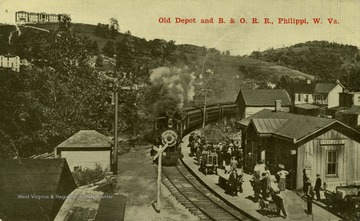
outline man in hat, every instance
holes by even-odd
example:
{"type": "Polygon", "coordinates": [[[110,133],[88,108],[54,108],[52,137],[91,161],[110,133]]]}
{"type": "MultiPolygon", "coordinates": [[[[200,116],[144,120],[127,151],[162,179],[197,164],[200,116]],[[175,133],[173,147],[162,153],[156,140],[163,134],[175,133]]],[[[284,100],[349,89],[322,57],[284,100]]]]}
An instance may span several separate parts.
{"type": "Polygon", "coordinates": [[[279,189],[282,191],[284,191],[286,187],[286,177],[289,173],[290,172],[286,171],[284,165],[280,164],[279,167],[281,169],[278,173],[277,171],[277,175],[280,177],[279,184],[279,189]]]}
{"type": "Polygon", "coordinates": [[[317,179],[316,180],[314,189],[316,194],[317,200],[320,200],[321,199],[320,194],[321,185],[322,181],[320,177],[320,174],[316,174],[317,179]]]}

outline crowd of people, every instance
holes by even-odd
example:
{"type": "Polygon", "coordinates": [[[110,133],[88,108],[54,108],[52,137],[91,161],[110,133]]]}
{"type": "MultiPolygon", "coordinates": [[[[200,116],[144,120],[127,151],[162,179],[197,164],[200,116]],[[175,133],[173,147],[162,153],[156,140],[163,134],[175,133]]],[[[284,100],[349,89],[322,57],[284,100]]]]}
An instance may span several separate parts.
{"type": "Polygon", "coordinates": [[[277,172],[277,176],[280,178],[278,184],[275,183],[277,179],[271,173],[263,161],[259,161],[254,167],[253,174],[253,179],[251,180],[251,184],[253,188],[254,194],[254,201],[259,203],[261,208],[265,209],[269,208],[271,203],[275,204],[276,211],[279,216],[281,210],[283,214],[283,218],[287,218],[287,214],[285,210],[283,198],[281,192],[285,190],[286,184],[286,177],[289,173],[283,165],[279,165],[280,171],[277,172]]]}
{"type": "MultiPolygon", "coordinates": [[[[210,142],[205,139],[206,138],[194,132],[190,134],[189,139],[190,155],[196,157],[199,166],[201,167],[202,163],[204,151],[210,153],[217,153],[218,164],[218,168],[224,169],[225,174],[229,174],[228,184],[228,188],[227,192],[233,196],[237,196],[238,192],[243,192],[242,186],[243,178],[243,169],[245,156],[242,149],[234,140],[226,138],[221,142],[210,142]]],[[[278,216],[282,211],[283,215],[283,219],[287,217],[282,194],[286,187],[286,179],[290,172],[285,169],[285,166],[280,164],[276,173],[272,175],[269,169],[261,159],[255,164],[253,171],[253,176],[250,182],[253,188],[254,194],[254,201],[259,202],[260,206],[267,207],[270,203],[274,203],[278,216]]],[[[312,201],[315,194],[318,200],[320,199],[321,181],[320,176],[318,173],[314,188],[312,187],[310,179],[304,175],[304,191],[308,206],[307,211],[310,215],[312,212],[312,201]]]]}
{"type": "Polygon", "coordinates": [[[242,168],[243,162],[243,151],[237,143],[234,140],[226,138],[221,142],[210,142],[205,139],[205,137],[199,135],[199,134],[192,132],[189,137],[189,143],[191,154],[191,156],[196,156],[196,157],[200,166],[201,164],[201,158],[203,151],[216,152],[218,156],[218,164],[219,168],[225,169],[225,172],[230,174],[231,170],[238,168],[242,168]],[[235,166],[234,164],[236,160],[237,164],[235,166]],[[232,166],[230,165],[233,161],[232,166]]]}
{"type": "Polygon", "coordinates": [[[243,172],[242,170],[244,158],[243,151],[241,148],[234,140],[226,138],[221,142],[210,142],[205,139],[205,137],[199,135],[193,132],[189,135],[190,156],[196,156],[198,164],[201,167],[204,162],[203,155],[204,157],[204,153],[217,153],[217,168],[223,169],[225,170],[225,174],[229,174],[228,187],[227,192],[233,196],[237,196],[238,192],[242,193],[243,191],[242,187],[243,179],[243,172]]]}

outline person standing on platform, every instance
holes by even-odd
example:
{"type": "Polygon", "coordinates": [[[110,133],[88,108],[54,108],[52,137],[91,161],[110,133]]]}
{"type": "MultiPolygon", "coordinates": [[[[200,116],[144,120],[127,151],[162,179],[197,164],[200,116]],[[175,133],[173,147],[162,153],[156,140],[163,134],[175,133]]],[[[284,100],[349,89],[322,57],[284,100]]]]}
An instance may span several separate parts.
{"type": "Polygon", "coordinates": [[[260,169],[260,174],[264,173],[265,172],[265,168],[266,166],[264,162],[264,160],[260,160],[259,165],[258,165],[260,169]]]}
{"type": "Polygon", "coordinates": [[[254,167],[253,173],[254,172],[253,176],[255,177],[256,176],[260,177],[261,173],[260,172],[259,162],[258,161],[254,167]]]}
{"type": "Polygon", "coordinates": [[[320,192],[322,181],[320,177],[320,174],[316,174],[316,178],[317,177],[314,189],[316,194],[317,200],[320,200],[321,199],[320,194],[320,192]]]}
{"type": "Polygon", "coordinates": [[[238,182],[237,177],[237,172],[236,170],[232,170],[230,173],[229,180],[228,179],[229,187],[229,191],[232,196],[237,196],[237,191],[238,185],[237,187],[238,182]]]}
{"type": "Polygon", "coordinates": [[[272,198],[276,205],[277,209],[277,215],[281,216],[280,215],[280,210],[283,214],[283,218],[285,219],[287,218],[287,214],[284,206],[284,202],[283,197],[280,192],[277,193],[275,192],[272,193],[272,198]]]}
{"type": "Polygon", "coordinates": [[[277,172],[277,174],[280,178],[279,183],[279,189],[282,191],[284,191],[286,187],[286,177],[289,173],[290,172],[286,171],[284,165],[279,165],[280,169],[282,169],[281,171],[277,172]]]}
{"type": "Polygon", "coordinates": [[[227,152],[225,156],[225,173],[229,173],[231,172],[230,170],[231,154],[231,149],[229,148],[228,147],[227,152]]]}
{"type": "Polygon", "coordinates": [[[312,186],[311,183],[310,179],[309,179],[305,182],[307,182],[308,188],[306,196],[307,204],[307,212],[308,214],[312,214],[312,206],[314,194],[315,194],[312,186]]]}
{"type": "Polygon", "coordinates": [[[244,182],[243,179],[243,171],[241,167],[240,169],[240,173],[237,173],[238,188],[239,192],[242,193],[243,193],[242,183],[244,182]]]}
{"type": "Polygon", "coordinates": [[[230,170],[236,170],[238,165],[238,163],[235,157],[233,156],[230,163],[230,170]]]}

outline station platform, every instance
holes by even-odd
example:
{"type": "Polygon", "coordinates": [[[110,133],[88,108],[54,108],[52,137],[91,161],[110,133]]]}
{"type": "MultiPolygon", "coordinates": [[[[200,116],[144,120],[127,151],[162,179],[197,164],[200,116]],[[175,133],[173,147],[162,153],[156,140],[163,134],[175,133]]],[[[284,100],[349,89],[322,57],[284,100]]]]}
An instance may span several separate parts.
{"type": "MultiPolygon", "coordinates": [[[[222,169],[217,169],[218,175],[214,174],[210,174],[206,175],[199,170],[199,166],[195,157],[190,157],[190,149],[188,146],[188,136],[185,136],[181,145],[182,147],[182,152],[184,156],[182,160],[187,168],[198,178],[198,180],[208,187],[216,196],[240,210],[248,214],[248,216],[256,220],[264,220],[273,221],[284,220],[283,215],[273,217],[271,214],[265,213],[260,208],[259,203],[253,201],[254,192],[250,182],[252,176],[244,173],[243,179],[244,181],[242,185],[243,189],[243,193],[238,193],[238,196],[230,196],[219,182],[223,182],[229,175],[222,169]]],[[[343,220],[339,217],[338,217],[313,203],[313,211],[312,215],[306,214],[307,206],[306,202],[295,192],[290,190],[281,191],[287,216],[286,220],[307,220],[328,221],[343,220]]]]}

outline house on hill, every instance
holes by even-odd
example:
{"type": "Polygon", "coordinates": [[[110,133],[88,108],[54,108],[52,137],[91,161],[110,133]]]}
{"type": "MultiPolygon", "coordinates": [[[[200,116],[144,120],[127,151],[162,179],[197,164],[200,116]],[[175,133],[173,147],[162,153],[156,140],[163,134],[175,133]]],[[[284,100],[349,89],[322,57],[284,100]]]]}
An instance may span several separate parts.
{"type": "Polygon", "coordinates": [[[278,164],[285,165],[286,169],[291,172],[288,176],[287,188],[292,189],[298,189],[303,187],[303,175],[306,174],[311,180],[315,180],[316,174],[320,174],[323,181],[327,183],[330,188],[340,185],[353,183],[360,184],[360,133],[348,126],[334,119],[313,117],[269,110],[265,109],[249,117],[237,122],[238,127],[242,129],[244,152],[248,157],[246,161],[246,170],[251,171],[258,160],[263,160],[268,166],[272,173],[278,172],[278,164]]]}
{"type": "MultiPolygon", "coordinates": [[[[288,92],[295,107],[301,108],[301,104],[314,104],[320,107],[330,108],[334,107],[339,106],[340,95],[338,94],[347,91],[345,87],[338,81],[335,83],[312,83],[309,79],[305,82],[292,82],[288,84],[285,88],[287,92],[288,92]]],[[[308,108],[310,106],[304,106],[308,108]]],[[[315,108],[310,108],[313,109],[315,108]]]]}
{"type": "Polygon", "coordinates": [[[340,97],[339,106],[334,107],[329,109],[328,114],[332,116],[334,118],[350,126],[359,130],[360,130],[360,92],[342,92],[344,93],[340,93],[340,97]]]}
{"type": "Polygon", "coordinates": [[[69,165],[71,171],[77,170],[81,170],[87,168],[94,169],[98,164],[103,170],[110,169],[111,161],[112,146],[112,142],[109,138],[102,134],[94,130],[81,130],[60,144],[55,148],[55,156],[58,158],[66,158],[69,165]]]}
{"type": "Polygon", "coordinates": [[[314,94],[315,85],[309,80],[305,81],[307,82],[292,82],[287,85],[286,84],[285,90],[287,91],[291,98],[291,100],[294,105],[303,104],[310,104],[314,103],[313,92],[314,94]]]}
{"type": "Polygon", "coordinates": [[[77,187],[65,159],[9,159],[0,161],[0,220],[32,220],[36,221],[47,220],[53,220],[61,207],[67,196],[77,187]]]}
{"type": "Polygon", "coordinates": [[[2,55],[0,55],[0,67],[7,68],[8,68],[14,71],[19,72],[20,70],[20,57],[16,55],[6,54],[2,55]]]}
{"type": "Polygon", "coordinates": [[[255,89],[257,90],[249,89],[241,89],[236,100],[239,110],[241,118],[245,118],[250,116],[264,109],[270,109],[275,110],[275,106],[280,110],[286,112],[290,112],[291,102],[290,98],[288,94],[285,90],[267,89],[255,89]],[[274,105],[276,100],[277,101],[276,105],[274,105]]]}

